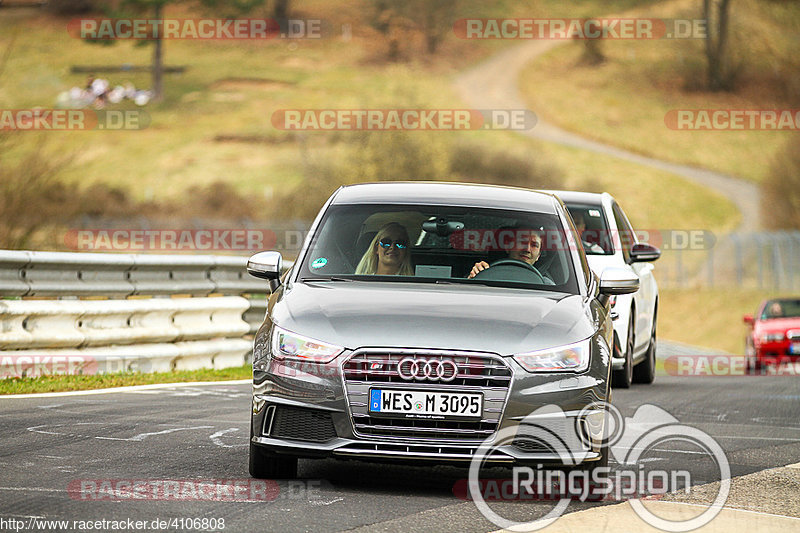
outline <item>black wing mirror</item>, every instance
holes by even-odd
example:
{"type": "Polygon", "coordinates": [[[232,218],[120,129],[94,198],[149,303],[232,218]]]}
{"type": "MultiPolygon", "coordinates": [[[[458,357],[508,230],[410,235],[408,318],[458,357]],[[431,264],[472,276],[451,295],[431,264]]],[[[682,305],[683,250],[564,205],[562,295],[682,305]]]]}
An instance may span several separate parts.
{"type": "Polygon", "coordinates": [[[630,252],[630,263],[639,262],[647,262],[654,261],[660,258],[661,254],[660,249],[648,243],[635,243],[630,252]]]}

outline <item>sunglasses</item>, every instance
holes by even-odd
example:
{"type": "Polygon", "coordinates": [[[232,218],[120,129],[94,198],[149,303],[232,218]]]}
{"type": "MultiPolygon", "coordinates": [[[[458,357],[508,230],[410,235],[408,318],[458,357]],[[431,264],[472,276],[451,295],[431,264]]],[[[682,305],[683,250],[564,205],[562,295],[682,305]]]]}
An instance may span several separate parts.
{"type": "Polygon", "coordinates": [[[406,240],[400,240],[394,241],[389,238],[385,238],[380,240],[378,244],[383,248],[388,250],[393,244],[397,250],[403,250],[407,248],[408,244],[406,240]]]}

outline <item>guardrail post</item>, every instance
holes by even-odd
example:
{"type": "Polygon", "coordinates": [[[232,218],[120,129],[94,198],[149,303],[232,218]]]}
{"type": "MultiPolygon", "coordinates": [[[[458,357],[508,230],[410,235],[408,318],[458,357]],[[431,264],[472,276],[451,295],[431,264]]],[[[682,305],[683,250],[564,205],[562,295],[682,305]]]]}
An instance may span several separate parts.
{"type": "Polygon", "coordinates": [[[758,288],[763,290],[764,286],[764,277],[763,270],[764,272],[763,243],[763,238],[760,234],[755,234],[754,238],[756,242],[756,249],[758,260],[758,288]]]}
{"type": "Polygon", "coordinates": [[[741,236],[735,233],[731,233],[731,240],[733,241],[734,251],[736,255],[736,283],[740,288],[744,280],[744,260],[742,256],[742,245],[741,236]]]}

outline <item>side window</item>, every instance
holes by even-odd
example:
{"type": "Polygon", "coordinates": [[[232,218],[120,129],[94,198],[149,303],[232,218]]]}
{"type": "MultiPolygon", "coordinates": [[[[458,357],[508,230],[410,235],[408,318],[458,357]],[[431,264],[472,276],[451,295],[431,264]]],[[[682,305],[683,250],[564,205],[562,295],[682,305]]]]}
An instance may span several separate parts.
{"type": "Polygon", "coordinates": [[[622,245],[623,256],[626,262],[629,260],[631,248],[635,242],[635,236],[633,230],[624,214],[618,204],[614,203],[612,207],[616,224],[622,245]]]}
{"type": "MultiPolygon", "coordinates": [[[[578,251],[582,269],[587,287],[591,285],[592,270],[589,266],[583,247],[581,246],[578,251]]],[[[574,224],[571,213],[568,209],[565,211],[569,212],[569,216],[565,217],[567,223],[570,231],[577,244],[581,238],[574,224]]]]}

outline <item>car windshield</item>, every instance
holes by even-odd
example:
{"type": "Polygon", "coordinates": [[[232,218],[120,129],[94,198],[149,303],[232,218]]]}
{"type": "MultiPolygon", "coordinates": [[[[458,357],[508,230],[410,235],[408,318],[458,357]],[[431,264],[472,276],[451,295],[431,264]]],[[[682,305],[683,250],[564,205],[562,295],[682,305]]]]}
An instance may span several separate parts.
{"type": "Polygon", "coordinates": [[[612,241],[607,222],[601,206],[595,205],[565,204],[572,217],[576,227],[580,234],[583,245],[586,255],[613,255],[614,251],[612,241]]]}
{"type": "Polygon", "coordinates": [[[319,280],[364,280],[390,282],[460,283],[533,288],[579,294],[569,243],[559,219],[556,215],[469,207],[409,205],[343,205],[330,207],[313,237],[308,251],[302,260],[299,276],[300,281],[319,280]],[[491,266],[473,278],[469,277],[474,265],[485,261],[491,266]]]}
{"type": "Polygon", "coordinates": [[[781,299],[779,300],[770,300],[765,306],[761,316],[762,320],[779,318],[796,317],[800,317],[800,299],[781,299]]]}

